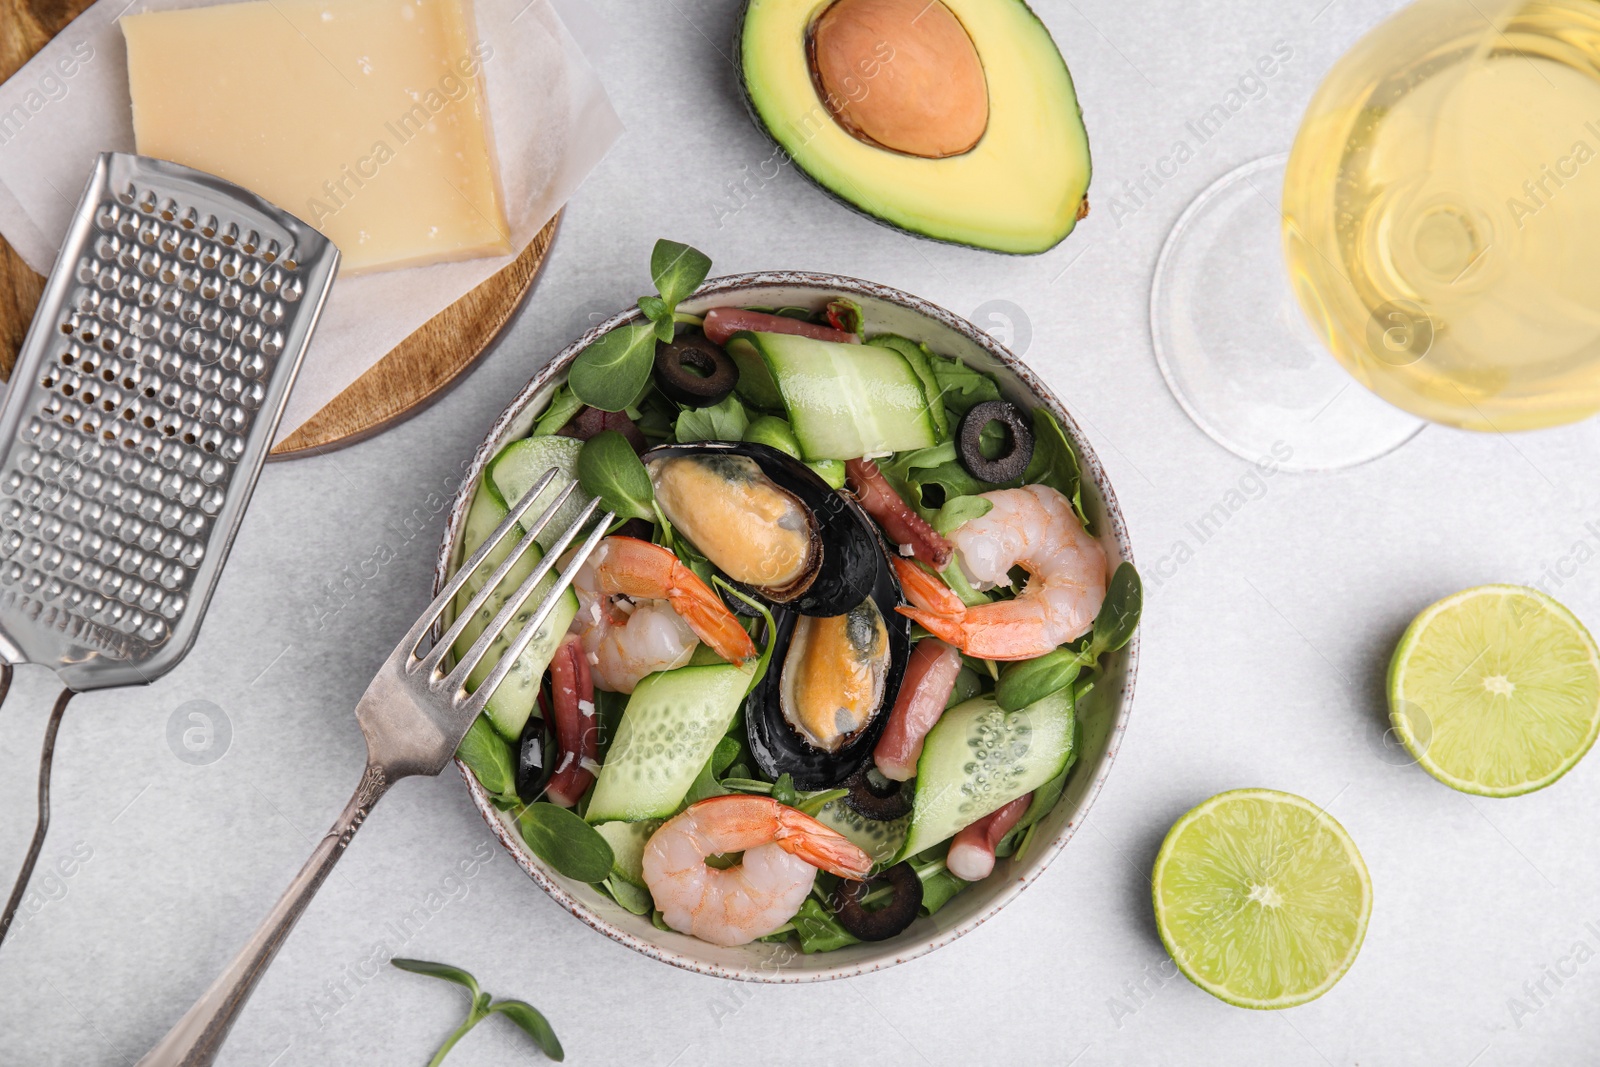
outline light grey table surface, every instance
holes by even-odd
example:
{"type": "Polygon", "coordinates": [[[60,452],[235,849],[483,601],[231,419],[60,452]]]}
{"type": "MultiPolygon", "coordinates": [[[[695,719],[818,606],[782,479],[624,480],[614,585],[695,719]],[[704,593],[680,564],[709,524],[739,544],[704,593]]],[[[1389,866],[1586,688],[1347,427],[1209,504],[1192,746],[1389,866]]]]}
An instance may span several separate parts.
{"type": "MultiPolygon", "coordinates": [[[[993,922],[927,958],[856,980],[786,988],[720,982],[651,961],[587,929],[549,901],[490,840],[456,773],[399,784],[376,811],[254,995],[220,1061],[233,1067],[423,1063],[463,1010],[453,989],[368,962],[395,952],[465,965],[494,993],[531,999],[550,1017],[573,1063],[1178,1064],[1580,1064],[1600,1056],[1600,893],[1600,757],[1591,757],[1550,790],[1515,800],[1473,800],[1382,757],[1382,671],[1410,616],[1439,596],[1484,581],[1540,581],[1590,623],[1600,623],[1600,508],[1597,423],[1511,438],[1431,428],[1401,450],[1355,471],[1250,480],[1251,467],[1212,444],[1181,414],[1152,360],[1146,307],[1152,267],[1165,234],[1192,195],[1238,163],[1285,148],[1317,79],[1360,33],[1397,6],[1389,0],[1039,1],[1077,80],[1095,153],[1094,212],[1066,244],[1039,258],[1009,258],[916,241],[844,211],[792,173],[754,182],[740,211],[729,194],[771,151],[743,113],[727,58],[735,0],[600,0],[603,75],[630,130],[571,205],[542,280],[508,336],[460,388],[411,422],[346,451],[267,468],[194,652],[152,687],[83,695],[71,704],[59,740],[53,825],[36,884],[42,894],[0,952],[0,1065],[133,1063],[207,985],[283,888],[357,781],[364,749],[350,709],[383,656],[425,602],[443,517],[437,508],[494,416],[539,365],[589,325],[646,290],[649,245],[663,234],[704,248],[720,273],[766,268],[824,269],[890,283],[964,313],[1006,301],[1027,355],[1085,426],[1122,499],[1148,589],[1135,711],[1113,773],[1085,825],[1052,869],[993,922]],[[1320,1001],[1283,1013],[1255,1013],[1226,1006],[1173,975],[1152,923],[1147,873],[1167,826],[1200,799],[1240,785],[1285,788],[1327,805],[1363,849],[1377,894],[1366,945],[1349,975],[1320,1001]],[[1110,204],[1279,41],[1294,53],[1277,77],[1142,205],[1114,215],[1110,204]],[[169,719],[191,700],[215,704],[232,730],[225,756],[206,766],[181,763],[168,743],[169,719]],[[1203,543],[1187,525],[1233,491],[1248,501],[1203,543]],[[392,925],[421,905],[426,918],[401,944],[392,925]]],[[[7,885],[32,828],[34,767],[53,680],[26,668],[0,716],[0,870],[7,885]]],[[[534,1062],[523,1035],[495,1020],[457,1046],[454,1066],[534,1062]]]]}

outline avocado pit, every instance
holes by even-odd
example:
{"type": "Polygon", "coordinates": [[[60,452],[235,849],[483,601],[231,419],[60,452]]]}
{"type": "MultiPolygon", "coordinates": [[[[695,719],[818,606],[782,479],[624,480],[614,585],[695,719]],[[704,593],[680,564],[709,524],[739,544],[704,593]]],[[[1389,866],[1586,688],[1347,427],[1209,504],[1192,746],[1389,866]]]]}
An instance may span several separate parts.
{"type": "Polygon", "coordinates": [[[963,25],[941,0],[835,0],[814,23],[807,43],[813,79],[820,96],[839,125],[859,140],[912,156],[939,158],[967,153],[982,139],[989,116],[988,86],[977,50],[963,25]]]}

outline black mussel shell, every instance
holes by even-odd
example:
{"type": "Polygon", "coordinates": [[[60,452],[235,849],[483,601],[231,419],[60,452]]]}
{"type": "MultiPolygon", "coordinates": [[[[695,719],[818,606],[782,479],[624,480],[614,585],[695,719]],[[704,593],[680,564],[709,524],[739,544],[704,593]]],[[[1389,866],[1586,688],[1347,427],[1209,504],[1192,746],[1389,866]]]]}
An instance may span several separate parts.
{"type": "Polygon", "coordinates": [[[901,590],[882,540],[874,535],[875,556],[878,563],[871,594],[888,634],[890,660],[881,703],[865,726],[834,753],[815,747],[788,722],[781,705],[781,677],[798,618],[794,612],[776,612],[776,645],[765,677],[746,701],[747,741],[757,765],[770,779],[790,773],[797,789],[807,791],[836,788],[868,765],[896,698],[910,653],[910,620],[894,611],[902,603],[901,590]]]}
{"type": "MultiPolygon", "coordinates": [[[[771,605],[807,615],[829,617],[845,614],[873,592],[883,559],[876,527],[852,500],[835,490],[801,462],[770,446],[747,442],[706,442],[662,445],[648,451],[642,458],[648,467],[655,461],[676,457],[732,455],[750,458],[774,484],[794,497],[809,514],[812,535],[809,565],[799,578],[782,587],[759,586],[733,582],[739,589],[771,605]]],[[[663,506],[667,519],[677,526],[680,520],[663,506]]],[[[724,571],[716,559],[708,557],[713,565],[724,571]]],[[[893,610],[885,610],[886,620],[893,610]]]]}
{"type": "Polygon", "coordinates": [[[923,898],[923,884],[909,863],[901,862],[866,880],[841,879],[832,896],[835,919],[848,933],[862,941],[882,941],[901,933],[915,920],[923,898]],[[866,896],[875,886],[886,883],[891,889],[890,899],[876,910],[869,910],[864,903],[866,896]]]}

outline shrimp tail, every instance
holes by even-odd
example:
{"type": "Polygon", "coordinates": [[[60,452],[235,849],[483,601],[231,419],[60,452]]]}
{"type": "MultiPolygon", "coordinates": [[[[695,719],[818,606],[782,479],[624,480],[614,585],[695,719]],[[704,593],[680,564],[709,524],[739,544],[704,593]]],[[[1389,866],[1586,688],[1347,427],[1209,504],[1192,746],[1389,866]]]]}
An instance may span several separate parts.
{"type": "Polygon", "coordinates": [[[1039,616],[1023,602],[1012,600],[982,605],[955,616],[913,607],[896,607],[897,612],[920,624],[934,636],[973,657],[1001,662],[1031,659],[1053,651],[1057,646],[1049,637],[1039,616]]]}
{"type": "Polygon", "coordinates": [[[916,607],[899,606],[895,611],[921,625],[936,638],[948,644],[967,651],[968,635],[963,616],[945,614],[916,607]]]}
{"type": "Polygon", "coordinates": [[[844,836],[794,808],[778,805],[775,843],[785,851],[818,868],[843,878],[864,879],[871,870],[874,861],[867,853],[844,836]]]}
{"type": "Polygon", "coordinates": [[[674,560],[666,596],[672,608],[706,644],[725,660],[734,663],[743,663],[758,654],[753,640],[717,595],[696,574],[680,561],[674,560]]]}
{"type": "Polygon", "coordinates": [[[905,596],[913,605],[923,610],[956,617],[965,614],[967,608],[964,602],[936,575],[904,557],[892,557],[893,565],[905,596]]]}
{"type": "Polygon", "coordinates": [[[605,556],[599,566],[605,592],[631,596],[666,600],[698,637],[729,662],[741,663],[757,655],[754,642],[712,589],[667,549],[649,542],[622,536],[611,536],[604,543],[605,556]]]}

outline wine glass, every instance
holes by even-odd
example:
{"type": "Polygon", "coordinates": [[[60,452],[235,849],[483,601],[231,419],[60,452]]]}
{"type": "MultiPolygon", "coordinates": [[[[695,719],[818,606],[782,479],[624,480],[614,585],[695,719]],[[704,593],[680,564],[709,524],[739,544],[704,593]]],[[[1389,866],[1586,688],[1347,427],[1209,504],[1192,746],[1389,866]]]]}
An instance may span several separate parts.
{"type": "Polygon", "coordinates": [[[1158,261],[1151,297],[1152,333],[1161,371],[1183,407],[1211,437],[1239,455],[1296,470],[1332,470],[1377,458],[1413,437],[1427,420],[1475,430],[1510,431],[1568,423],[1600,411],[1600,4],[1587,0],[1417,0],[1369,32],[1329,72],[1307,109],[1291,152],[1246,163],[1201,193],[1175,224],[1158,261]]]}

